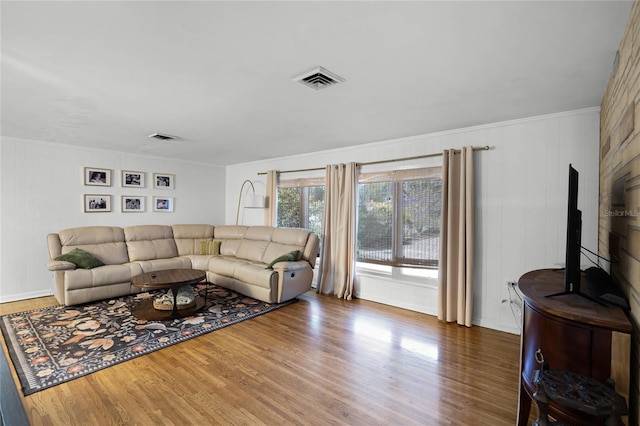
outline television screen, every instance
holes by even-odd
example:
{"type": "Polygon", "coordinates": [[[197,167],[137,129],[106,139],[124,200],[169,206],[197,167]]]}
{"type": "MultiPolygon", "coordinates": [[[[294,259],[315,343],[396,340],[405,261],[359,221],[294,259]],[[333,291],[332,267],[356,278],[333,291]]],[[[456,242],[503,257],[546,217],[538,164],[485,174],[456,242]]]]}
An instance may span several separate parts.
{"type": "Polygon", "coordinates": [[[605,305],[593,297],[580,291],[581,283],[581,271],[580,267],[581,251],[582,213],[578,208],[578,191],[579,173],[570,163],[569,168],[568,192],[567,215],[566,249],[565,256],[564,287],[563,291],[545,297],[552,297],[570,294],[577,294],[600,305],[605,305]]]}
{"type": "Polygon", "coordinates": [[[567,226],[566,242],[564,292],[580,291],[580,269],[582,217],[582,213],[578,208],[578,191],[579,173],[570,163],[569,168],[568,195],[567,226]]]}

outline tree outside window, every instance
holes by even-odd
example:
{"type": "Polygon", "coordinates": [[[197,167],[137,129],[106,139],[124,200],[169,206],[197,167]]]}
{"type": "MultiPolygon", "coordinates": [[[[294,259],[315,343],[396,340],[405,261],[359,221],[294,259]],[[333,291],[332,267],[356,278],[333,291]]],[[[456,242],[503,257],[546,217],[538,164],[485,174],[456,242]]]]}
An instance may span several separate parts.
{"type": "Polygon", "coordinates": [[[436,267],[439,259],[439,243],[442,183],[439,167],[426,169],[417,169],[409,171],[396,171],[361,175],[359,187],[357,250],[357,261],[402,267],[406,266],[436,267]]]}
{"type": "Polygon", "coordinates": [[[324,209],[324,185],[318,185],[318,179],[306,180],[284,181],[279,183],[277,194],[277,227],[297,227],[310,229],[319,236],[322,237],[324,209]]]}

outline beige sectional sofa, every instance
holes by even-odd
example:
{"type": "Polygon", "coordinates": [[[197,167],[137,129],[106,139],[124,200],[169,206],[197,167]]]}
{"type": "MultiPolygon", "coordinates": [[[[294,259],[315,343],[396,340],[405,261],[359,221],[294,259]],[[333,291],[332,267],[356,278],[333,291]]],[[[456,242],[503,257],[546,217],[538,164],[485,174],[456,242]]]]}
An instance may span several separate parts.
{"type": "Polygon", "coordinates": [[[320,241],[315,233],[305,229],[281,228],[261,226],[217,226],[202,224],[185,224],[181,225],[149,225],[126,227],[93,226],[67,229],[47,235],[49,258],[48,269],[53,272],[56,300],[65,305],[73,305],[136,293],[142,291],[131,285],[131,277],[147,272],[178,268],[192,268],[206,271],[207,281],[269,303],[279,303],[296,297],[310,289],[320,241]],[[79,268],[72,262],[55,259],[61,255],[70,252],[75,248],[79,248],[99,259],[105,265],[87,269],[79,268]],[[282,255],[297,250],[299,254],[297,260],[277,262],[269,269],[268,264],[282,255]],[[214,245],[219,253],[208,253],[214,245]]]}

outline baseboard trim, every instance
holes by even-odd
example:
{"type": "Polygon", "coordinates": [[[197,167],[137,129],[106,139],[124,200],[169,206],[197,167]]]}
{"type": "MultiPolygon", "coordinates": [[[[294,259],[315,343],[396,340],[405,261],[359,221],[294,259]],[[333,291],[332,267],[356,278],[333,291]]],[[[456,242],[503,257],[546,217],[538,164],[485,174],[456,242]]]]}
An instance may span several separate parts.
{"type": "Polygon", "coordinates": [[[18,301],[25,300],[42,297],[51,296],[54,294],[51,290],[42,290],[44,291],[39,291],[26,293],[22,293],[13,295],[6,297],[0,296],[0,304],[5,303],[18,301]]]}

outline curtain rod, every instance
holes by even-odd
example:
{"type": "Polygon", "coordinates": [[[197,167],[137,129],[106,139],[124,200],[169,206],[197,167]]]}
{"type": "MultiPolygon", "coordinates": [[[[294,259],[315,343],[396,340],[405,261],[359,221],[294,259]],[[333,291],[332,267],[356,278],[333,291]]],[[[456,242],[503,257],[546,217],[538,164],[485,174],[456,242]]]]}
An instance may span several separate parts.
{"type": "MultiPolygon", "coordinates": [[[[360,163],[358,163],[359,166],[364,165],[371,165],[378,164],[401,161],[406,161],[410,160],[427,158],[441,156],[444,154],[442,153],[431,153],[433,154],[428,154],[409,157],[391,159],[360,163]]],[[[325,170],[327,167],[315,167],[317,168],[298,169],[279,171],[277,172],[281,174],[286,173],[302,172],[313,171],[325,170]]],[[[489,150],[491,148],[487,145],[488,146],[473,147],[473,151],[489,150]]],[[[257,175],[266,175],[268,172],[258,172],[257,175]]],[[[461,152],[461,150],[453,150],[455,154],[461,152]]]]}

